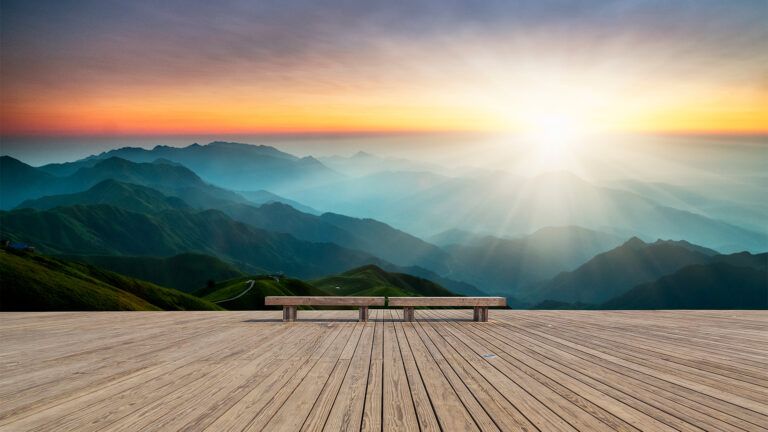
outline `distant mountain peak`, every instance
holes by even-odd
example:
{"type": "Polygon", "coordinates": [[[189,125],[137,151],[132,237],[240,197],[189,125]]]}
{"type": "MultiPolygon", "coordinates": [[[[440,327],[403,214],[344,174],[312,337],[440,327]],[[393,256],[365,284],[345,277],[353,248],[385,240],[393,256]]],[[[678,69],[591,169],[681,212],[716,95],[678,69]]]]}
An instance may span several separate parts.
{"type": "Polygon", "coordinates": [[[2,160],[4,162],[13,162],[24,163],[8,155],[2,155],[1,157],[0,155],[0,160],[2,160]]]}
{"type": "Polygon", "coordinates": [[[301,158],[300,160],[303,162],[306,162],[316,164],[322,164],[319,160],[314,157],[310,155],[311,156],[306,156],[301,158]]]}
{"type": "Polygon", "coordinates": [[[7,155],[2,155],[4,156],[0,156],[0,166],[5,170],[18,169],[27,171],[31,172],[36,171],[43,175],[47,175],[49,174],[37,170],[37,168],[31,166],[17,159],[7,155]]]}
{"type": "Polygon", "coordinates": [[[286,212],[298,214],[301,213],[299,210],[297,210],[292,206],[286,203],[278,201],[272,201],[259,205],[259,208],[265,210],[269,210],[273,212],[279,212],[285,214],[286,212]]]}
{"type": "Polygon", "coordinates": [[[375,158],[376,156],[372,154],[361,150],[361,151],[356,152],[355,154],[350,157],[352,158],[375,158]]]}
{"type": "Polygon", "coordinates": [[[624,247],[634,249],[641,249],[649,245],[639,238],[635,236],[626,241],[621,247],[624,248],[624,247]]]}

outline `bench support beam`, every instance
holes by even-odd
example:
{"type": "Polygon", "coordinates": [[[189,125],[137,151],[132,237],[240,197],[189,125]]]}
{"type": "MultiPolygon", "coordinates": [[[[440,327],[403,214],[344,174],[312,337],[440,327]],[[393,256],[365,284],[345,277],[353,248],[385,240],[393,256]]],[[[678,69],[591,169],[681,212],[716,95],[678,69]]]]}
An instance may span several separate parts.
{"type": "Polygon", "coordinates": [[[292,322],[296,321],[297,313],[297,307],[295,306],[283,306],[283,321],[286,322],[292,322]]]}
{"type": "Polygon", "coordinates": [[[488,307],[476,307],[478,306],[474,307],[473,321],[478,322],[487,322],[488,320],[488,307]]]}
{"type": "Polygon", "coordinates": [[[403,320],[406,321],[410,321],[408,322],[414,321],[414,308],[412,307],[404,307],[403,310],[403,320]]]}
{"type": "Polygon", "coordinates": [[[362,322],[367,322],[368,320],[368,310],[368,306],[363,306],[359,307],[359,321],[362,322]]]}

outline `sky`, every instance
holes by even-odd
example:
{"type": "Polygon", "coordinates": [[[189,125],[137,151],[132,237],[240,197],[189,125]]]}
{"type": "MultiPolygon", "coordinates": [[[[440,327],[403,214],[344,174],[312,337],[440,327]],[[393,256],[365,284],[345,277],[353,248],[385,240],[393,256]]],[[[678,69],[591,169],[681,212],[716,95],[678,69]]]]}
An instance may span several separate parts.
{"type": "Polygon", "coordinates": [[[622,1],[394,0],[385,2],[265,0],[183,1],[54,1],[2,0],[0,7],[0,134],[5,137],[137,136],[201,134],[472,132],[540,133],[553,128],[611,132],[753,134],[768,131],[768,1],[726,0],[622,1]]]}

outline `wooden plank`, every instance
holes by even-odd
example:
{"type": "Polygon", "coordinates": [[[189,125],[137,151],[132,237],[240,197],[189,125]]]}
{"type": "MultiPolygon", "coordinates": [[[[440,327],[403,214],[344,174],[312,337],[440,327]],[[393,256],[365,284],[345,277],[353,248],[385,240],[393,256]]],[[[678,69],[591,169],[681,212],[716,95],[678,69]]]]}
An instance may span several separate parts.
{"type": "Polygon", "coordinates": [[[361,335],[361,339],[356,348],[350,364],[334,403],[323,427],[327,431],[357,431],[361,428],[366,391],[368,380],[375,322],[367,322],[361,335]]]}
{"type": "Polygon", "coordinates": [[[291,306],[297,306],[301,305],[308,306],[385,306],[385,297],[348,296],[267,296],[265,299],[265,305],[282,306],[282,305],[291,306]]]}
{"type": "MultiPolygon", "coordinates": [[[[157,426],[161,430],[163,424],[174,422],[178,418],[186,419],[195,414],[199,404],[207,400],[214,400],[225,395],[221,390],[228,387],[230,383],[237,384],[238,380],[245,379],[237,371],[250,375],[258,387],[262,384],[264,375],[273,375],[280,367],[282,362],[273,357],[267,364],[262,364],[261,357],[243,361],[243,357],[212,364],[198,363],[198,367],[204,374],[201,379],[188,382],[182,382],[174,384],[174,391],[158,399],[154,398],[150,395],[140,395],[140,402],[127,405],[140,407],[114,422],[106,422],[104,418],[88,424],[87,430],[99,430],[104,428],[103,423],[109,424],[109,429],[115,431],[134,431],[157,426]]],[[[288,349],[292,352],[297,349],[301,352],[319,349],[325,344],[326,339],[319,338],[311,336],[307,338],[298,338],[288,349]]],[[[279,350],[284,348],[278,344],[271,349],[279,350]]],[[[121,403],[118,407],[125,406],[121,403]]]]}
{"type": "Polygon", "coordinates": [[[490,344],[493,350],[506,354],[505,358],[527,375],[546,386],[603,423],[610,430],[650,429],[671,431],[676,430],[700,431],[700,429],[669,415],[656,418],[657,410],[644,411],[636,407],[637,401],[604,385],[595,385],[592,381],[575,379],[573,375],[551,368],[538,360],[541,356],[530,357],[522,355],[510,344],[510,340],[501,335],[501,331],[485,328],[481,330],[473,328],[467,330],[467,337],[476,338],[490,344]]]}
{"type": "MultiPolygon", "coordinates": [[[[221,350],[223,345],[211,339],[193,352],[189,352],[185,358],[164,363],[123,379],[116,380],[109,385],[90,389],[86,392],[77,393],[43,409],[31,413],[13,424],[20,430],[32,430],[47,424],[53,424],[72,429],[78,429],[97,420],[101,421],[116,409],[125,410],[132,407],[137,410],[136,402],[151,393],[156,399],[169,393],[182,384],[201,377],[211,371],[200,368],[200,362],[209,362],[212,354],[221,350]]],[[[273,335],[264,334],[265,338],[260,341],[260,346],[267,348],[276,341],[293,336],[293,328],[283,332],[277,328],[273,335]]],[[[230,338],[219,341],[230,344],[240,339],[236,337],[230,338]]]]}
{"type": "MultiPolygon", "coordinates": [[[[515,369],[513,365],[503,362],[503,358],[475,340],[470,338],[462,337],[460,333],[454,333],[455,329],[453,325],[444,327],[455,335],[453,346],[467,359],[478,359],[472,364],[481,375],[495,386],[499,392],[503,395],[540,430],[555,431],[573,431],[577,429],[562,417],[570,416],[589,423],[594,420],[578,414],[580,410],[561,397],[515,369]]],[[[590,430],[590,425],[586,423],[583,430],[590,430]]]]}
{"type": "Polygon", "coordinates": [[[361,426],[361,430],[367,432],[382,430],[383,392],[384,344],[383,333],[383,322],[382,318],[383,310],[376,310],[374,315],[375,327],[372,344],[371,355],[369,367],[368,380],[366,388],[364,410],[361,426]]]}
{"type": "MultiPolygon", "coordinates": [[[[608,368],[584,361],[566,352],[547,348],[523,334],[516,334],[516,340],[527,343],[508,346],[514,351],[513,355],[526,367],[557,380],[587,397],[592,393],[581,384],[571,384],[577,380],[628,406],[664,423],[669,424],[680,430],[691,427],[684,422],[704,430],[742,430],[738,426],[725,422],[720,419],[701,412],[702,406],[697,404],[691,404],[689,400],[679,397],[665,389],[649,385],[646,380],[639,380],[627,375],[619,374],[608,368]]],[[[622,418],[643,429],[659,427],[623,408],[615,412],[622,418]]],[[[603,408],[611,410],[622,407],[616,403],[602,403],[595,399],[603,408]]],[[[505,342],[507,338],[501,337],[501,343],[505,342]]],[[[747,422],[742,426],[750,426],[747,422]]]]}
{"type": "MultiPolygon", "coordinates": [[[[291,392],[284,397],[284,401],[278,409],[274,410],[274,414],[270,419],[269,410],[265,410],[248,426],[248,430],[300,430],[323,389],[327,384],[333,370],[336,366],[343,351],[349,342],[350,336],[354,334],[354,324],[339,324],[342,330],[340,335],[329,349],[318,356],[318,360],[309,372],[291,392]]],[[[281,398],[275,397],[271,402],[277,407],[281,398]]]]}
{"type": "MultiPolygon", "coordinates": [[[[586,359],[585,370],[589,372],[597,372],[606,373],[615,372],[619,374],[613,384],[633,386],[646,389],[653,394],[664,395],[668,400],[673,400],[698,412],[700,417],[702,412],[714,422],[724,420],[731,424],[747,426],[748,431],[751,426],[768,423],[768,419],[753,411],[723,401],[711,396],[694,391],[684,386],[660,379],[652,370],[638,371],[627,364],[591,354],[590,349],[586,346],[558,342],[539,337],[535,334],[519,334],[518,337],[535,346],[539,346],[545,349],[557,349],[557,357],[567,363],[570,369],[578,366],[577,358],[586,359]],[[706,414],[708,408],[716,410],[706,414]]],[[[652,401],[655,399],[644,397],[643,401],[652,401]]],[[[664,415],[664,409],[660,408],[659,415],[664,415]]],[[[680,410],[675,414],[685,412],[687,410],[680,410]]],[[[661,406],[667,405],[661,402],[661,406]]]]}
{"type": "Polygon", "coordinates": [[[446,358],[451,359],[450,363],[456,372],[460,376],[500,429],[505,430],[533,431],[538,430],[529,419],[495,388],[493,383],[487,379],[479,372],[477,364],[483,361],[481,356],[471,356],[469,360],[462,356],[454,341],[437,333],[445,327],[440,324],[426,324],[422,322],[420,326],[434,339],[441,339],[445,342],[438,345],[446,358]]]}
{"type": "Polygon", "coordinates": [[[480,430],[487,431],[498,431],[499,427],[486,410],[479,402],[477,397],[470,389],[466,380],[472,380],[466,376],[462,378],[456,373],[456,369],[451,366],[452,356],[447,359],[436,345],[442,341],[440,338],[431,339],[425,332],[420,324],[414,325],[417,333],[426,347],[435,363],[441,371],[461,401],[465,408],[470,414],[480,430]]]}
{"type": "Polygon", "coordinates": [[[632,359],[626,359],[621,354],[613,355],[604,348],[588,346],[584,344],[579,344],[535,330],[529,330],[534,334],[550,340],[558,342],[567,346],[575,347],[598,358],[618,364],[632,370],[638,371],[648,375],[660,378],[665,381],[717,398],[734,405],[754,412],[762,416],[768,416],[768,405],[751,399],[740,393],[730,393],[726,389],[716,388],[701,383],[697,380],[682,379],[675,371],[670,371],[632,359]]]}
{"type": "Polygon", "coordinates": [[[413,323],[404,323],[403,329],[427,391],[438,421],[442,430],[449,430],[476,431],[480,430],[473,418],[464,405],[461,400],[432,357],[429,351],[417,333],[413,323]]]}
{"type": "Polygon", "coordinates": [[[430,306],[441,307],[447,307],[451,306],[460,307],[506,307],[506,297],[388,297],[389,307],[426,307],[430,306]]]}
{"type": "Polygon", "coordinates": [[[419,431],[419,425],[401,351],[397,337],[394,322],[394,315],[391,310],[386,310],[384,316],[390,320],[382,324],[384,328],[383,343],[383,400],[382,415],[383,429],[389,431],[419,431]]]}
{"type": "Polygon", "coordinates": [[[317,431],[322,430],[340,390],[343,381],[349,369],[353,355],[357,347],[360,342],[363,329],[363,325],[357,325],[349,339],[326,383],[301,428],[302,431],[317,431]]]}
{"type": "MultiPolygon", "coordinates": [[[[405,373],[410,391],[420,430],[423,431],[440,431],[440,425],[437,419],[431,400],[424,384],[422,376],[415,361],[410,345],[405,335],[402,322],[395,322],[394,327],[397,338],[398,345],[403,362],[405,373]]],[[[395,316],[397,311],[389,311],[395,316]]]]}
{"type": "Polygon", "coordinates": [[[276,408],[276,399],[287,392],[291,391],[306,374],[315,362],[312,358],[312,352],[323,352],[332,344],[342,328],[335,328],[330,331],[321,332],[325,335],[305,344],[311,348],[302,355],[293,355],[283,361],[279,362],[280,366],[262,378],[261,382],[207,428],[208,430],[221,431],[238,431],[245,430],[264,409],[276,408]]]}
{"type": "MultiPolygon", "coordinates": [[[[157,364],[159,355],[164,356],[168,362],[181,358],[186,349],[193,347],[198,339],[204,339],[216,331],[210,328],[170,328],[162,335],[147,341],[141,346],[133,344],[122,344],[118,341],[92,352],[56,358],[44,367],[39,368],[27,382],[23,381],[3,387],[10,393],[2,396],[3,402],[0,406],[0,424],[4,424],[7,418],[38,410],[50,405],[62,394],[84,392],[93,387],[102,387],[108,383],[138,374],[147,368],[157,364]]],[[[131,325],[121,320],[116,320],[111,324],[118,327],[131,325]]],[[[20,376],[28,376],[20,372],[20,376]]]]}

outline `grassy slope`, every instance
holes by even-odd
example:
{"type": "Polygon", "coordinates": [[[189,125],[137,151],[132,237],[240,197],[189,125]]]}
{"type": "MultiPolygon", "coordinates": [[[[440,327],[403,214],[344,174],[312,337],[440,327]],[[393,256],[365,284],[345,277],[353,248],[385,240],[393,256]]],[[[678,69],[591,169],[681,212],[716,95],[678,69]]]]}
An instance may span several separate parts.
{"type": "Polygon", "coordinates": [[[261,230],[233,220],[219,211],[211,210],[196,212],[169,210],[153,214],[138,213],[107,205],[78,205],[42,211],[24,209],[8,212],[0,211],[0,237],[32,244],[44,253],[70,255],[168,256],[191,251],[215,256],[230,261],[244,262],[252,266],[303,277],[315,277],[340,271],[377,260],[374,256],[356,250],[346,249],[332,243],[317,243],[301,241],[289,235],[261,230]]]}
{"type": "Polygon", "coordinates": [[[374,265],[366,265],[341,274],[311,281],[312,285],[329,292],[333,295],[378,296],[455,296],[452,292],[428,280],[405,274],[387,272],[374,265]]]}
{"type": "Polygon", "coordinates": [[[38,255],[18,255],[0,251],[0,310],[149,310],[215,310],[219,308],[211,303],[173,289],[166,288],[87,265],[38,255]]]}
{"type": "Polygon", "coordinates": [[[85,191],[69,194],[53,195],[25,201],[18,208],[48,209],[61,206],[106,204],[112,205],[136,212],[153,213],[164,210],[181,209],[190,208],[185,202],[176,197],[169,197],[154,189],[143,186],[107,179],[97,184],[85,191]]]}
{"type": "Polygon", "coordinates": [[[327,292],[299,280],[287,278],[281,278],[277,281],[271,277],[261,276],[249,276],[229,280],[219,283],[213,288],[207,287],[197,291],[196,295],[209,301],[214,302],[236,297],[245,291],[249,285],[248,280],[255,280],[254,287],[243,296],[234,300],[221,303],[221,307],[231,310],[243,310],[264,309],[264,296],[319,296],[328,295],[327,292]]]}
{"type": "Polygon", "coordinates": [[[129,276],[152,282],[162,286],[173,288],[189,293],[205,287],[208,280],[226,280],[243,276],[242,272],[230,264],[211,256],[193,253],[186,253],[166,258],[152,257],[98,256],[65,256],[65,258],[83,262],[129,276]]]}

